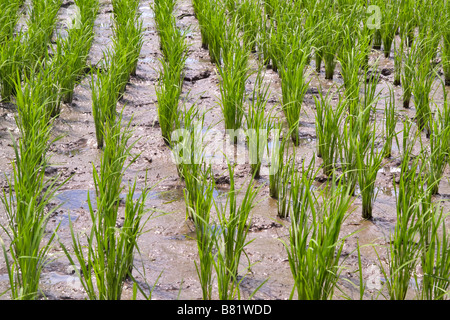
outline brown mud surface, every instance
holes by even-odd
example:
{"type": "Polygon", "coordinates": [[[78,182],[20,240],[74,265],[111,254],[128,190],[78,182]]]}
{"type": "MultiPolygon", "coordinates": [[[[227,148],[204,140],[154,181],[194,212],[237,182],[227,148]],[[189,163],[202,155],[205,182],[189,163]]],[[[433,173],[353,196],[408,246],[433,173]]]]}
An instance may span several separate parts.
{"type": "MultiPolygon", "coordinates": [[[[140,6],[144,28],[144,43],[137,69],[137,75],[130,79],[124,97],[118,105],[118,112],[123,107],[124,120],[130,120],[136,142],[133,152],[141,154],[126,172],[123,181],[125,186],[137,179],[138,189],[154,185],[147,202],[147,208],[155,211],[146,225],[146,232],[139,239],[140,255],[136,254],[136,279],[142,284],[154,286],[153,299],[201,299],[201,291],[194,262],[197,258],[197,246],[193,226],[186,220],[183,193],[183,183],[179,178],[169,149],[162,139],[157,119],[157,104],[155,89],[157,83],[160,53],[159,42],[150,1],[146,0],[140,6]]],[[[91,225],[86,193],[94,191],[92,167],[99,165],[99,151],[96,147],[95,130],[91,107],[91,93],[88,76],[75,90],[73,104],[64,106],[61,115],[55,124],[54,134],[65,136],[50,148],[51,166],[47,173],[49,177],[59,175],[61,180],[72,176],[53,201],[53,205],[63,204],[51,218],[47,228],[50,232],[60,223],[58,233],[58,241],[71,248],[70,220],[75,231],[83,240],[83,234],[89,231],[91,225]]],[[[386,257],[385,247],[396,222],[396,204],[393,183],[399,171],[399,147],[394,144],[394,157],[385,161],[376,181],[378,193],[371,222],[361,219],[361,198],[356,196],[341,231],[342,237],[357,232],[345,240],[343,256],[343,270],[340,283],[342,290],[352,298],[359,299],[358,282],[356,244],[367,245],[361,249],[365,280],[369,286],[365,298],[383,298],[376,289],[377,282],[383,284],[374,245],[383,261],[386,257]]],[[[289,221],[277,218],[277,203],[269,197],[268,175],[263,175],[256,183],[262,187],[257,198],[258,203],[252,212],[252,222],[248,238],[253,240],[246,249],[252,267],[240,286],[245,298],[263,282],[268,280],[255,295],[254,299],[288,299],[292,290],[293,282],[283,241],[287,241],[289,221]]],[[[215,66],[210,62],[208,51],[201,48],[201,37],[190,0],[181,0],[176,10],[177,24],[182,29],[189,29],[188,40],[190,47],[186,68],[183,97],[189,106],[196,101],[201,108],[210,109],[206,117],[206,125],[214,125],[215,130],[224,130],[219,102],[219,80],[215,66]]],[[[50,299],[82,299],[87,297],[57,241],[51,251],[52,260],[44,269],[41,282],[44,294],[50,299]]],[[[298,159],[312,160],[316,147],[314,97],[318,97],[318,89],[335,90],[342,82],[338,67],[333,81],[324,80],[324,69],[317,75],[311,62],[310,88],[306,94],[300,128],[301,144],[297,149],[298,159]]],[[[6,178],[10,176],[14,157],[10,133],[16,138],[18,133],[14,118],[16,113],[13,105],[0,104],[0,187],[8,189],[6,178]]],[[[111,3],[103,0],[95,27],[96,34],[90,56],[91,64],[95,66],[102,57],[102,53],[111,43],[111,3]]],[[[393,80],[393,57],[385,59],[380,51],[373,51],[371,61],[379,60],[378,71],[382,74],[377,87],[385,97],[393,80]]],[[[274,107],[284,120],[280,106],[281,91],[279,75],[269,68],[265,79],[272,84],[268,108],[274,107]]],[[[218,179],[217,197],[229,187],[226,177],[226,163],[214,165],[214,171],[218,179]]],[[[436,199],[443,200],[448,213],[450,195],[449,172],[447,168],[436,199]]],[[[236,186],[246,185],[250,177],[250,165],[238,164],[236,168],[236,186]]],[[[401,101],[402,87],[398,86],[394,88],[399,115],[414,118],[415,108],[403,109],[401,101]]],[[[0,260],[0,292],[4,291],[9,284],[2,254],[0,260]]],[[[61,10],[59,27],[64,28],[63,22],[67,19],[67,9],[75,5],[69,0],[64,0],[64,6],[61,10]]],[[[376,119],[381,131],[384,103],[382,98],[377,107],[376,119]]],[[[434,99],[437,105],[442,104],[442,88],[436,80],[434,99]]],[[[123,299],[131,298],[131,283],[126,283],[123,299]]],[[[4,208],[0,207],[0,223],[7,222],[4,208]]],[[[253,75],[246,88],[249,94],[255,79],[253,75]]],[[[241,261],[243,271],[248,262],[244,257],[241,261]]],[[[342,299],[341,294],[337,289],[334,299],[342,299]]],[[[401,131],[403,125],[399,122],[396,130],[401,131]]],[[[0,299],[9,299],[8,293],[0,299]]],[[[1,237],[8,243],[4,233],[1,237]]],[[[417,145],[416,154],[421,149],[417,145]]],[[[409,298],[415,298],[412,292],[409,298]]]]}

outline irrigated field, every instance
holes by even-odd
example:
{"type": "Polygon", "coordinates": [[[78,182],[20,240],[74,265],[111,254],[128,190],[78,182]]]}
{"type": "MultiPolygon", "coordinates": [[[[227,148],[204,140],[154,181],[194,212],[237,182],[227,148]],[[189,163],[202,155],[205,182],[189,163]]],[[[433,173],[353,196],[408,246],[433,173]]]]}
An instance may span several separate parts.
{"type": "Polygon", "coordinates": [[[450,2],[425,0],[382,0],[362,1],[338,0],[74,0],[0,0],[0,185],[3,191],[0,209],[0,234],[3,245],[0,257],[0,299],[362,299],[448,299],[450,272],[450,241],[447,236],[450,190],[450,112],[448,101],[450,78],[450,2]]]}

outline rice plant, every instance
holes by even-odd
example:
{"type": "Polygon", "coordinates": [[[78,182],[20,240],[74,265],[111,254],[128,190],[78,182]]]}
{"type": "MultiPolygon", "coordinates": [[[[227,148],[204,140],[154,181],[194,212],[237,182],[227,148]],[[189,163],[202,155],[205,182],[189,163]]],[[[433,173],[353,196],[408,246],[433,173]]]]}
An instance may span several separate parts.
{"type": "Polygon", "coordinates": [[[194,192],[195,198],[190,194],[187,188],[184,193],[187,210],[189,210],[189,216],[192,218],[195,228],[199,259],[199,263],[195,262],[196,269],[202,290],[202,296],[203,300],[212,300],[212,291],[213,279],[212,274],[214,263],[214,256],[213,252],[217,229],[211,223],[211,210],[213,206],[215,185],[212,173],[211,166],[205,172],[199,173],[195,176],[188,177],[188,179],[195,179],[200,187],[200,192],[194,192]]]}
{"type": "Polygon", "coordinates": [[[269,86],[263,84],[263,77],[259,72],[253,91],[251,100],[246,117],[248,141],[249,159],[251,169],[251,173],[254,178],[259,178],[262,162],[268,143],[268,134],[272,129],[274,124],[270,113],[266,114],[266,108],[269,91],[269,86]]]}
{"type": "MultiPolygon", "coordinates": [[[[225,129],[229,132],[235,132],[235,130],[241,129],[244,117],[245,85],[250,75],[248,62],[249,56],[249,50],[240,44],[236,37],[230,37],[224,45],[227,49],[223,51],[223,65],[217,67],[220,75],[220,101],[222,112],[224,117],[225,129]]],[[[232,143],[237,143],[237,138],[235,135],[232,143]]],[[[230,31],[231,34],[238,31],[232,27],[234,31],[230,31]]]]}
{"type": "Polygon", "coordinates": [[[429,139],[430,148],[426,163],[428,179],[427,185],[430,190],[431,195],[437,195],[439,188],[439,183],[443,176],[449,157],[448,142],[450,138],[450,128],[446,122],[449,121],[444,118],[446,112],[439,112],[439,117],[437,120],[431,119],[431,133],[429,139]]]}
{"type": "Polygon", "coordinates": [[[395,100],[394,91],[389,87],[390,92],[389,97],[389,102],[387,98],[386,98],[384,114],[385,126],[384,128],[385,142],[383,149],[385,159],[386,158],[390,158],[392,154],[392,145],[394,137],[396,134],[395,128],[396,126],[398,116],[396,115],[395,108],[396,108],[395,104],[395,100]]]}
{"type": "Polygon", "coordinates": [[[112,126],[116,120],[116,108],[120,93],[119,91],[123,84],[123,78],[117,73],[119,68],[111,67],[110,61],[115,62],[111,57],[111,53],[105,55],[107,59],[104,63],[105,69],[110,69],[107,71],[102,71],[98,69],[91,74],[91,80],[90,84],[92,92],[92,111],[95,125],[97,144],[97,148],[101,149],[104,147],[105,133],[105,126],[112,126]]]}
{"type": "Polygon", "coordinates": [[[210,41],[210,35],[208,27],[208,22],[207,18],[209,12],[207,6],[209,3],[208,1],[200,0],[193,0],[192,2],[194,10],[195,15],[199,23],[199,27],[201,35],[202,43],[202,48],[206,50],[208,49],[208,45],[210,41]]]}
{"type": "Polygon", "coordinates": [[[362,199],[362,217],[365,219],[372,219],[372,212],[373,204],[377,196],[377,192],[375,192],[375,181],[385,153],[377,151],[375,144],[375,130],[376,126],[373,126],[373,130],[371,140],[367,147],[363,142],[359,143],[356,159],[358,176],[358,182],[362,199]]]}
{"type": "Polygon", "coordinates": [[[450,27],[450,2],[444,1],[442,9],[442,17],[439,22],[440,23],[439,30],[440,35],[439,40],[442,38],[441,52],[443,72],[444,72],[445,85],[450,86],[450,27]]]}
{"type": "MultiPolygon", "coordinates": [[[[21,137],[18,144],[13,138],[12,142],[15,155],[15,162],[13,162],[13,175],[12,180],[7,179],[9,186],[8,194],[4,189],[2,198],[9,224],[1,226],[10,240],[8,251],[10,252],[12,263],[7,256],[7,248],[3,247],[10,285],[12,299],[29,300],[37,299],[39,292],[39,280],[43,268],[50,260],[49,255],[58,227],[47,238],[46,229],[48,218],[58,207],[48,210],[47,206],[59,188],[66,182],[45,179],[45,170],[48,165],[47,151],[50,145],[61,137],[54,138],[51,131],[53,120],[48,112],[46,105],[30,94],[29,81],[23,89],[18,78],[16,84],[18,114],[16,121],[21,137]]],[[[35,82],[32,92],[39,92],[39,87],[46,86],[41,82],[35,82]]]]}
{"type": "MultiPolygon", "coordinates": [[[[289,244],[284,244],[287,250],[289,263],[294,280],[294,288],[297,292],[297,299],[302,300],[327,300],[332,298],[342,270],[339,262],[343,249],[344,239],[339,239],[340,230],[351,203],[351,199],[341,182],[335,185],[335,180],[319,195],[322,201],[320,204],[313,191],[309,188],[303,189],[302,200],[302,208],[297,216],[292,215],[289,236],[289,244]]],[[[313,169],[310,165],[307,169],[303,166],[301,181],[306,183],[313,169]]]]}
{"type": "Polygon", "coordinates": [[[393,85],[398,87],[401,83],[402,67],[403,63],[404,49],[405,51],[404,44],[404,37],[401,37],[400,45],[399,43],[398,45],[396,41],[394,41],[394,80],[393,85]]]}
{"type": "Polygon", "coordinates": [[[181,94],[184,76],[184,68],[187,57],[187,53],[188,47],[185,40],[186,35],[177,28],[175,19],[172,14],[176,1],[169,0],[167,1],[156,1],[153,8],[160,37],[161,48],[163,56],[160,60],[161,66],[159,74],[158,84],[156,88],[156,92],[158,101],[158,116],[162,135],[165,142],[169,145],[171,144],[170,138],[173,130],[177,127],[177,118],[179,103],[179,98],[181,94]]]}
{"type": "MultiPolygon", "coordinates": [[[[75,234],[71,223],[72,246],[76,260],[81,267],[80,280],[90,300],[120,300],[125,279],[132,272],[134,250],[137,249],[137,239],[142,232],[144,225],[141,221],[145,212],[144,207],[147,195],[148,189],[144,189],[136,201],[134,199],[136,183],[130,187],[126,200],[123,226],[117,227],[117,221],[120,198],[120,194],[123,189],[122,184],[122,177],[127,167],[125,163],[129,159],[131,149],[135,143],[128,144],[131,134],[129,128],[130,124],[123,128],[121,115],[115,124],[106,127],[105,134],[105,147],[101,158],[100,171],[93,166],[93,173],[97,210],[93,209],[90,193],[88,196],[88,201],[90,214],[93,224],[87,237],[88,249],[86,254],[79,238],[75,234]]],[[[75,261],[67,248],[63,246],[65,253],[71,264],[75,266],[75,261]]]]}
{"type": "Polygon", "coordinates": [[[277,189],[278,193],[276,199],[277,197],[277,202],[278,214],[277,214],[280,218],[285,219],[290,215],[292,203],[291,198],[291,177],[295,174],[296,170],[295,165],[295,156],[291,156],[286,162],[280,170],[278,187],[277,189]]]}
{"type": "Polygon", "coordinates": [[[285,167],[286,147],[288,145],[288,141],[289,137],[285,136],[284,135],[280,142],[280,134],[282,126],[280,122],[276,124],[274,124],[275,132],[274,136],[272,138],[272,144],[271,153],[268,149],[270,159],[269,178],[269,188],[270,196],[275,199],[279,198],[280,189],[282,182],[282,169],[285,167]]]}
{"type": "Polygon", "coordinates": [[[136,75],[136,69],[138,60],[143,43],[143,27],[138,10],[139,1],[113,1],[114,22],[113,31],[113,45],[115,54],[124,56],[126,61],[124,65],[125,68],[124,73],[127,80],[130,75],[136,75]]]}
{"type": "Polygon", "coordinates": [[[21,33],[15,37],[5,40],[0,47],[0,95],[2,101],[11,101],[11,97],[15,95],[15,83],[17,75],[21,74],[22,62],[22,57],[24,48],[21,43],[22,35],[21,33]]]}
{"type": "Polygon", "coordinates": [[[414,55],[410,49],[408,53],[404,55],[404,66],[402,69],[401,77],[401,81],[403,92],[402,96],[403,102],[403,108],[410,108],[410,103],[412,92],[413,81],[415,74],[415,68],[416,68],[414,55]]]}
{"type": "Polygon", "coordinates": [[[412,144],[405,151],[401,165],[401,171],[400,175],[399,186],[394,185],[397,201],[396,211],[397,213],[397,221],[395,229],[391,235],[388,249],[387,270],[381,265],[381,270],[384,276],[387,280],[386,285],[391,300],[404,300],[408,291],[409,285],[418,264],[421,251],[421,247],[416,241],[421,224],[421,202],[424,197],[423,188],[425,181],[417,173],[420,169],[419,157],[415,158],[411,164],[410,159],[412,144]]]}
{"type": "Polygon", "coordinates": [[[179,105],[179,100],[182,90],[182,71],[184,67],[185,55],[184,60],[176,63],[176,65],[172,65],[164,59],[160,60],[161,64],[160,75],[156,89],[156,94],[158,101],[158,116],[161,129],[161,133],[166,144],[170,145],[171,143],[170,137],[173,131],[176,127],[179,105]]]}
{"type": "Polygon", "coordinates": [[[57,75],[57,80],[61,88],[63,96],[62,101],[66,103],[71,103],[73,99],[73,92],[75,87],[80,80],[83,73],[86,68],[86,62],[91,44],[93,39],[93,34],[91,33],[69,32],[69,36],[64,39],[58,38],[57,43],[57,51],[55,55],[55,63],[59,68],[57,75]]]}
{"type": "Polygon", "coordinates": [[[72,27],[67,30],[68,34],[66,38],[58,37],[56,41],[56,50],[53,57],[55,65],[59,68],[55,71],[57,81],[61,87],[62,95],[62,101],[65,103],[71,103],[73,99],[73,92],[75,87],[81,80],[87,68],[87,61],[90,49],[92,45],[94,34],[94,22],[99,8],[99,4],[98,0],[78,0],[74,2],[79,10],[80,22],[72,21],[72,27]]]}
{"type": "Polygon", "coordinates": [[[342,97],[340,96],[336,107],[334,109],[331,104],[331,96],[329,96],[331,91],[328,92],[326,97],[324,97],[320,89],[320,98],[315,97],[316,113],[316,129],[318,153],[323,161],[323,173],[328,176],[331,176],[338,160],[339,152],[339,145],[338,143],[340,135],[340,126],[342,122],[346,104],[344,102],[342,97]]]}
{"type": "Polygon", "coordinates": [[[420,242],[422,248],[421,261],[421,265],[423,272],[423,278],[419,294],[420,298],[426,300],[444,300],[449,291],[449,283],[448,278],[450,275],[450,252],[449,250],[450,240],[447,233],[448,231],[444,221],[446,217],[443,214],[443,207],[438,203],[433,203],[428,211],[424,213],[424,217],[422,217],[422,224],[423,224],[420,242]]]}
{"type": "Polygon", "coordinates": [[[373,43],[372,48],[378,50],[382,49],[381,48],[382,42],[382,34],[380,29],[376,29],[374,33],[373,39],[373,43]]]}
{"type": "Polygon", "coordinates": [[[10,1],[2,0],[0,3],[0,45],[2,45],[9,40],[13,38],[14,34],[14,30],[17,23],[19,19],[19,1],[10,1]]]}
{"type": "Polygon", "coordinates": [[[383,45],[384,55],[387,59],[389,57],[393,41],[394,41],[396,31],[398,28],[397,20],[398,18],[398,1],[388,0],[390,1],[384,1],[383,6],[382,20],[381,29],[382,41],[383,45]]]}
{"type": "Polygon", "coordinates": [[[357,103],[359,100],[360,78],[359,74],[361,67],[365,65],[370,47],[369,48],[370,41],[370,35],[367,30],[362,30],[360,34],[354,36],[350,26],[345,26],[343,32],[343,40],[342,48],[337,58],[341,66],[341,74],[344,82],[346,101],[357,103]],[[357,39],[357,43],[355,46],[355,37],[357,39]]]}
{"type": "Polygon", "coordinates": [[[426,49],[427,43],[433,39],[417,39],[413,46],[413,53],[416,57],[417,64],[415,67],[415,71],[412,86],[412,92],[414,96],[414,100],[416,111],[416,118],[417,124],[420,130],[426,132],[428,136],[430,133],[429,121],[431,116],[430,95],[435,75],[435,71],[430,62],[432,53],[426,49]]]}
{"type": "Polygon", "coordinates": [[[218,292],[220,300],[228,300],[236,298],[240,298],[240,292],[239,285],[243,278],[238,281],[238,269],[243,253],[245,256],[245,247],[253,240],[247,241],[247,235],[251,224],[250,217],[250,213],[255,204],[255,199],[261,188],[261,187],[256,188],[253,179],[248,184],[241,202],[239,206],[237,204],[237,197],[242,189],[236,190],[234,176],[234,169],[228,161],[228,170],[230,178],[230,190],[227,194],[225,204],[213,202],[218,216],[220,231],[217,231],[214,244],[217,249],[216,259],[214,262],[214,268],[216,272],[218,283],[218,292]]]}
{"type": "Polygon", "coordinates": [[[24,47],[28,49],[24,51],[23,59],[25,72],[29,72],[30,70],[40,66],[36,62],[44,60],[48,52],[48,46],[51,41],[57,18],[57,14],[61,5],[61,0],[33,0],[32,3],[31,10],[27,24],[28,29],[24,37],[24,47]]]}
{"type": "Polygon", "coordinates": [[[238,21],[239,27],[243,34],[243,38],[246,45],[252,52],[256,52],[256,48],[257,38],[259,32],[259,28],[261,24],[260,20],[262,20],[261,8],[259,0],[242,0],[238,5],[236,12],[238,17],[238,21]]]}
{"type": "MultiPolygon", "coordinates": [[[[222,47],[224,43],[227,32],[227,20],[226,9],[220,0],[208,0],[206,3],[205,10],[206,16],[204,20],[205,23],[204,27],[207,31],[208,46],[211,62],[219,66],[222,62],[222,47]]],[[[232,41],[233,37],[227,40],[232,41]]]]}
{"type": "Polygon", "coordinates": [[[347,185],[351,196],[355,195],[356,186],[358,175],[357,159],[358,155],[358,133],[351,121],[350,122],[348,118],[344,123],[342,134],[339,137],[339,147],[341,151],[340,156],[342,160],[342,172],[343,178],[347,185]]]}
{"type": "Polygon", "coordinates": [[[325,66],[325,79],[329,80],[333,80],[334,71],[336,67],[336,56],[337,56],[341,46],[342,36],[342,18],[338,14],[330,15],[330,18],[328,22],[325,26],[324,32],[326,35],[326,45],[323,52],[323,58],[325,66]]]}
{"type": "Polygon", "coordinates": [[[291,137],[294,145],[299,146],[299,122],[302,109],[303,99],[309,86],[308,75],[306,69],[309,52],[307,48],[308,41],[304,38],[300,46],[300,40],[298,36],[293,36],[292,41],[293,45],[280,64],[280,73],[282,92],[282,107],[291,132],[291,137]]]}
{"type": "Polygon", "coordinates": [[[416,10],[416,0],[404,0],[399,3],[399,13],[398,17],[400,29],[400,36],[405,39],[405,44],[407,47],[411,47],[414,39],[414,30],[417,25],[416,10]]]}

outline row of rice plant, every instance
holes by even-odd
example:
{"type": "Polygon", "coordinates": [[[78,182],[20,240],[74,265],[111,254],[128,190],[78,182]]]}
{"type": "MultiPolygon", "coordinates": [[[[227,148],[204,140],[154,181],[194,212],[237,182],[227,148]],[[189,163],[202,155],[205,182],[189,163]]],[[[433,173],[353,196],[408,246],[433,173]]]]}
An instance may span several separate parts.
{"type": "Polygon", "coordinates": [[[136,72],[137,63],[143,43],[143,33],[142,22],[139,18],[138,6],[139,2],[135,0],[123,0],[113,2],[113,44],[111,49],[104,52],[104,57],[101,67],[92,72],[91,79],[92,101],[93,114],[96,131],[97,147],[100,149],[104,147],[105,127],[114,125],[117,117],[116,112],[117,103],[122,97],[129,79],[132,74],[136,72]]]}
{"type": "MultiPolygon", "coordinates": [[[[236,190],[233,165],[228,162],[228,171],[230,179],[230,190],[226,193],[223,202],[220,195],[216,200],[214,196],[215,184],[210,166],[202,171],[199,176],[193,176],[189,179],[196,179],[203,192],[197,192],[195,198],[186,196],[191,192],[190,185],[186,183],[185,197],[187,210],[189,210],[195,227],[199,259],[195,264],[202,291],[202,299],[207,300],[217,297],[222,300],[242,299],[240,285],[251,265],[245,267],[243,276],[239,276],[241,259],[245,254],[245,248],[250,242],[247,237],[251,223],[251,211],[255,205],[255,199],[261,187],[256,188],[254,182],[250,181],[246,188],[236,190]],[[237,202],[237,197],[245,191],[240,206],[237,202]],[[211,215],[214,207],[216,215],[211,215]],[[213,288],[217,288],[217,294],[214,293],[213,288]]],[[[265,281],[250,295],[250,299],[265,282],[265,281]]]]}
{"type": "MultiPolygon", "coordinates": [[[[96,129],[97,145],[101,153],[99,169],[93,163],[93,177],[95,189],[95,196],[88,194],[89,209],[92,225],[85,239],[76,233],[71,223],[72,248],[63,245],[63,249],[70,262],[74,267],[89,300],[120,300],[126,278],[133,279],[134,255],[138,251],[137,240],[146,223],[144,219],[146,198],[149,191],[146,185],[138,196],[136,182],[128,186],[122,223],[119,222],[121,194],[125,189],[122,182],[123,176],[127,168],[137,158],[130,153],[137,141],[131,142],[132,134],[130,127],[131,121],[124,125],[121,114],[116,114],[117,103],[124,93],[129,77],[136,72],[137,63],[143,42],[142,34],[143,30],[138,10],[139,1],[130,0],[112,1],[113,9],[113,48],[105,53],[102,67],[93,72],[91,80],[93,115],[96,129]],[[88,251],[84,250],[87,241],[88,251]],[[77,265],[82,266],[79,271],[77,265]]],[[[134,286],[142,291],[139,285],[134,286]]]]}
{"type": "Polygon", "coordinates": [[[121,300],[124,284],[127,278],[133,279],[134,257],[135,253],[138,249],[137,240],[144,228],[147,221],[144,217],[146,200],[149,190],[145,187],[139,196],[136,191],[136,182],[128,186],[129,190],[126,196],[123,222],[119,225],[119,204],[121,200],[120,195],[123,190],[122,179],[125,171],[135,157],[130,154],[135,143],[130,143],[131,136],[130,123],[123,126],[121,114],[113,125],[109,123],[105,126],[105,143],[100,160],[100,166],[99,170],[93,164],[93,175],[95,190],[95,198],[88,194],[89,211],[92,222],[91,230],[86,235],[87,246],[88,250],[84,250],[86,245],[75,232],[71,223],[72,245],[73,254],[69,248],[63,247],[67,257],[75,269],[89,300],[121,300]],[[81,266],[79,271],[77,265],[81,266]]]}
{"type": "Polygon", "coordinates": [[[40,67],[48,55],[49,46],[57,18],[57,14],[61,4],[59,0],[33,0],[31,4],[26,23],[26,31],[21,30],[15,31],[19,17],[19,13],[23,10],[23,1],[15,1],[8,3],[2,3],[2,33],[0,57],[0,62],[1,96],[3,101],[10,101],[15,94],[15,82],[17,79],[17,74],[30,76],[32,70],[40,67]]]}
{"type": "Polygon", "coordinates": [[[61,68],[57,74],[57,81],[61,88],[62,92],[62,102],[67,103],[71,103],[73,99],[73,92],[75,87],[82,79],[87,69],[87,61],[90,49],[93,41],[94,33],[94,24],[97,14],[99,8],[99,4],[98,0],[76,0],[75,5],[78,10],[79,16],[73,17],[67,31],[67,37],[58,37],[56,45],[55,59],[61,68]]]}
{"type": "Polygon", "coordinates": [[[172,133],[179,125],[178,117],[179,103],[179,99],[182,91],[184,76],[184,68],[187,57],[188,46],[185,39],[186,37],[185,33],[177,27],[175,18],[173,12],[177,2],[176,0],[157,0],[152,7],[155,14],[155,19],[160,40],[160,46],[163,57],[160,60],[161,65],[159,73],[158,84],[156,88],[156,92],[158,103],[158,117],[162,136],[167,145],[171,145],[171,137],[172,133]]]}
{"type": "Polygon", "coordinates": [[[15,158],[12,163],[13,173],[8,180],[8,191],[3,190],[2,199],[9,223],[1,226],[9,238],[8,250],[3,243],[3,250],[10,284],[11,298],[31,300],[36,299],[43,294],[39,289],[39,281],[44,266],[50,261],[49,252],[53,245],[58,227],[47,235],[46,229],[49,217],[58,207],[49,209],[48,205],[57,191],[66,183],[57,177],[51,179],[45,178],[45,172],[49,164],[49,157],[47,152],[51,144],[58,140],[60,136],[55,137],[52,131],[53,123],[52,111],[54,107],[54,101],[58,96],[58,91],[55,91],[51,81],[55,67],[51,65],[42,70],[31,70],[29,76],[24,75],[24,84],[20,83],[20,75],[17,75],[15,90],[17,110],[16,123],[20,133],[18,142],[11,135],[15,158]]]}

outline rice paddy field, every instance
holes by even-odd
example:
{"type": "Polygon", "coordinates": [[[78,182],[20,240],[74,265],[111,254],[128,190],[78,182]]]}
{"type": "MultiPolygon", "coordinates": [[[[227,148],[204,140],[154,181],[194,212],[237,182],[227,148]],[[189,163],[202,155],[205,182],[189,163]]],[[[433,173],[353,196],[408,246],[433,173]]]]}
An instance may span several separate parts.
{"type": "Polygon", "coordinates": [[[450,184],[450,1],[414,0],[72,0],[0,0],[0,185],[2,189],[0,211],[0,299],[5,300],[175,300],[289,300],[445,300],[449,298],[450,264],[449,214],[450,184]]]}

